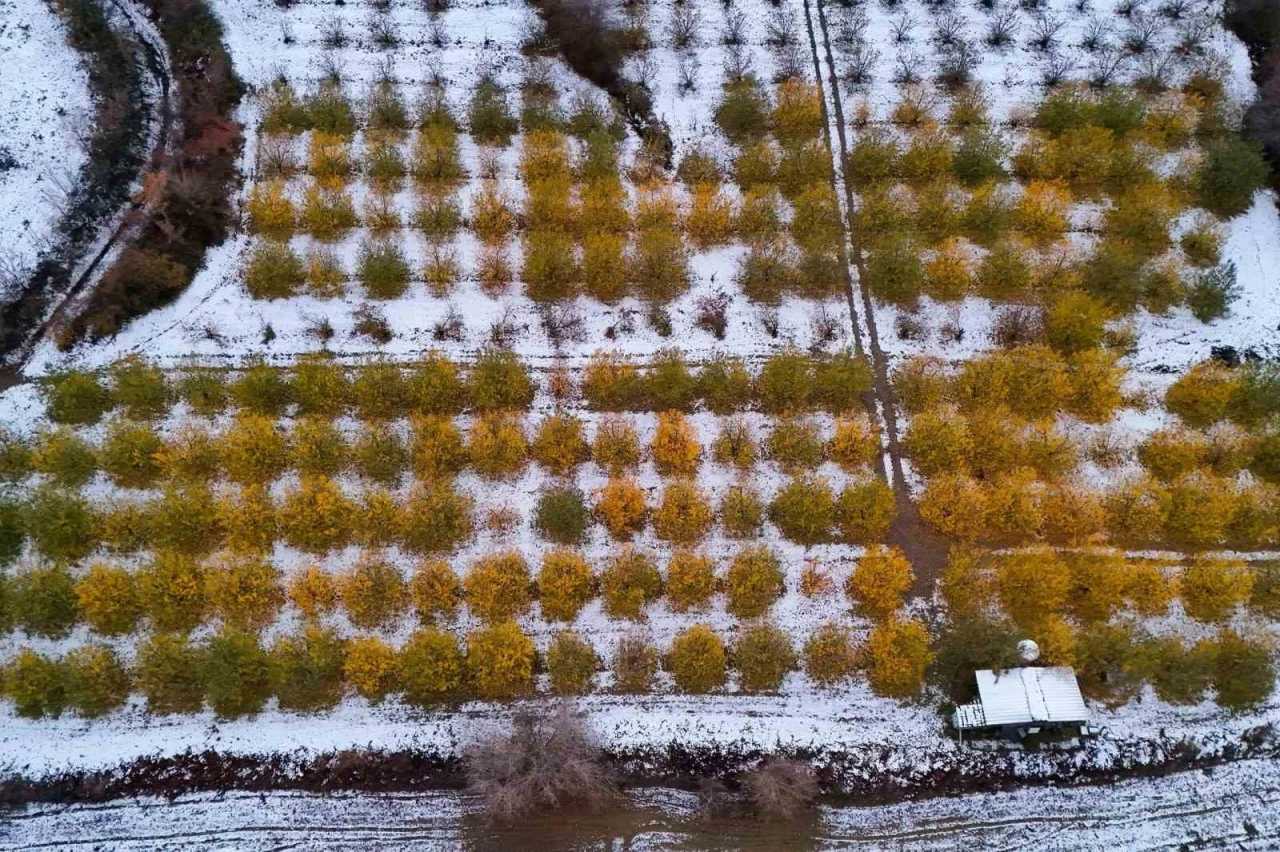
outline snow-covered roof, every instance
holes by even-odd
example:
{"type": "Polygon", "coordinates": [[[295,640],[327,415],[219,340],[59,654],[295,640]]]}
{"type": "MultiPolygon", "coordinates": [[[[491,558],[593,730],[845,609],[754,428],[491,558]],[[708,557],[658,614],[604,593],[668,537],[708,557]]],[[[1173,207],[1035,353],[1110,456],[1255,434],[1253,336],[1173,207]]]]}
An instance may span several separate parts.
{"type": "Polygon", "coordinates": [[[1037,722],[1044,723],[1087,722],[1088,714],[1073,670],[1068,667],[1011,668],[999,673],[989,670],[978,670],[975,675],[979,692],[978,713],[956,714],[957,727],[1002,726],[1037,722]],[[980,716],[981,724],[973,724],[980,716]]]}

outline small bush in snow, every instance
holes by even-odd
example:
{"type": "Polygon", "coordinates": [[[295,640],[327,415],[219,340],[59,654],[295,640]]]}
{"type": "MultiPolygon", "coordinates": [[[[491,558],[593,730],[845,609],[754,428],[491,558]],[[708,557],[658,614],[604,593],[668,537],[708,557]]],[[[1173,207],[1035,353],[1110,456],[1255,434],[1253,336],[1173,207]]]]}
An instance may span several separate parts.
{"type": "Polygon", "coordinates": [[[491,700],[509,700],[532,691],[535,650],[532,642],[514,621],[505,621],[496,625],[474,631],[467,637],[466,669],[468,678],[478,697],[491,700]]]}
{"type": "Polygon", "coordinates": [[[857,669],[857,658],[850,629],[834,623],[826,623],[815,630],[806,641],[803,651],[804,671],[814,683],[821,687],[831,687],[849,679],[857,669]]]}
{"type": "Polygon", "coordinates": [[[464,581],[467,603],[472,614],[488,622],[496,622],[522,615],[527,611],[532,599],[532,584],[527,563],[518,552],[512,551],[484,557],[473,564],[464,581]]]}
{"type": "Polygon", "coordinates": [[[784,592],[784,579],[778,558],[769,548],[761,546],[742,549],[734,558],[726,576],[727,608],[731,615],[741,618],[751,618],[763,615],[784,592]]]}
{"type": "Polygon", "coordinates": [[[769,517],[787,539],[807,547],[828,541],[834,519],[835,497],[827,480],[808,476],[796,476],[778,491],[769,507],[769,517]]]}
{"type": "Polygon", "coordinates": [[[293,573],[290,578],[288,586],[288,598],[299,611],[307,622],[315,622],[333,612],[338,602],[338,593],[332,575],[315,564],[311,564],[306,567],[293,573]]]}
{"type": "Polygon", "coordinates": [[[362,557],[338,577],[337,589],[345,612],[352,625],[362,630],[373,630],[391,626],[402,616],[409,602],[409,593],[403,577],[397,567],[367,554],[362,557]]]}
{"type": "Polygon", "coordinates": [[[378,636],[358,636],[349,643],[343,667],[343,676],[346,683],[350,684],[357,694],[376,704],[384,700],[386,696],[399,689],[400,670],[397,652],[378,636]]]}
{"type": "Polygon", "coordinates": [[[403,698],[407,703],[421,707],[430,707],[457,700],[464,677],[464,656],[453,633],[432,628],[423,628],[414,632],[399,653],[398,668],[400,675],[399,687],[403,690],[403,698]]]}
{"type": "Polygon", "coordinates": [[[739,687],[746,692],[777,692],[786,673],[797,666],[797,656],[787,635],[784,631],[770,625],[756,625],[745,629],[739,634],[732,653],[733,664],[739,673],[739,687]]]}
{"type": "Polygon", "coordinates": [[[627,547],[611,560],[600,576],[600,585],[605,611],[610,617],[643,620],[645,606],[659,598],[663,587],[661,575],[651,558],[627,547]]]}
{"type": "Polygon", "coordinates": [[[281,710],[314,712],[332,709],[339,703],[345,690],[342,675],[346,642],[331,629],[324,629],[313,626],[296,633],[279,637],[269,649],[268,658],[271,681],[281,710]]]}
{"type": "Polygon", "coordinates": [[[589,692],[592,678],[599,664],[599,659],[592,646],[576,633],[569,631],[558,631],[552,641],[546,654],[546,665],[551,681],[552,692],[561,695],[578,695],[589,692]]]}
{"type": "Polygon", "coordinates": [[[271,693],[270,667],[267,655],[254,635],[232,631],[223,631],[208,640],[202,662],[203,674],[208,702],[219,718],[228,719],[255,714],[261,711],[271,693]]]}

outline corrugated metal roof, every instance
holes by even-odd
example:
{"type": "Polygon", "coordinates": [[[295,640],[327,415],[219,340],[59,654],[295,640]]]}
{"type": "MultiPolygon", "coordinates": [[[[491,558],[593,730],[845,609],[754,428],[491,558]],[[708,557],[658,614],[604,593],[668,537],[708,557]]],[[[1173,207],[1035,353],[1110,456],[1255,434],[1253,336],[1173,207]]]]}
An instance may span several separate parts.
{"type": "Polygon", "coordinates": [[[961,729],[966,729],[986,727],[985,718],[981,704],[974,703],[956,706],[952,719],[954,727],[961,729]]]}
{"type": "Polygon", "coordinates": [[[1042,722],[1062,723],[1088,721],[1088,714],[1073,670],[1068,667],[1011,668],[998,674],[990,670],[979,670],[975,675],[986,726],[995,726],[1042,722]]]}

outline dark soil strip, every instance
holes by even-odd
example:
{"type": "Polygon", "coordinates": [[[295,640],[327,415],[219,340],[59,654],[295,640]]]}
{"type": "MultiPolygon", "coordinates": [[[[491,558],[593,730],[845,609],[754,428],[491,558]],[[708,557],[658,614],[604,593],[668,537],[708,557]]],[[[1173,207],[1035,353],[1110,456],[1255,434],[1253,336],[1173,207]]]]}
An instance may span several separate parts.
{"type": "Polygon", "coordinates": [[[654,116],[650,93],[642,86],[622,75],[621,68],[629,49],[626,33],[612,27],[608,21],[609,7],[600,0],[529,0],[546,26],[548,34],[558,47],[561,55],[576,73],[608,93],[621,107],[632,129],[646,144],[654,146],[662,154],[665,166],[670,169],[674,150],[668,126],[654,116]]]}
{"type": "MultiPolygon", "coordinates": [[[[1191,770],[1206,770],[1238,760],[1280,757],[1280,742],[1270,724],[1246,731],[1239,739],[1205,752],[1193,741],[1164,738],[1106,742],[1081,749],[1043,752],[1031,758],[1023,752],[965,749],[903,759],[892,747],[874,745],[848,752],[788,750],[784,756],[813,763],[827,795],[837,800],[868,805],[923,798],[1005,790],[1033,786],[1075,786],[1112,783],[1191,770]]],[[[61,773],[36,779],[12,776],[0,781],[0,804],[14,807],[34,803],[99,802],[137,796],[173,797],[200,792],[293,790],[311,792],[356,792],[389,793],[462,788],[465,781],[459,760],[424,751],[340,751],[302,759],[292,755],[227,755],[211,750],[163,758],[143,759],[106,771],[61,773]]],[[[706,778],[722,778],[729,782],[773,752],[743,747],[690,748],[675,746],[618,750],[605,755],[627,785],[695,787],[706,778]]]]}
{"type": "Polygon", "coordinates": [[[0,361],[9,357],[41,333],[54,301],[71,295],[88,278],[114,241],[114,235],[74,282],[75,270],[99,236],[102,228],[129,200],[129,191],[145,161],[148,124],[153,107],[142,83],[145,66],[154,76],[157,58],[147,55],[147,45],[125,24],[116,29],[98,0],[56,0],[54,7],[67,26],[70,44],[82,54],[96,108],[94,132],[88,146],[87,157],[58,228],[61,243],[40,259],[20,297],[0,309],[0,361]]]}
{"type": "MultiPolygon", "coordinates": [[[[931,530],[921,519],[907,484],[897,421],[898,401],[889,376],[888,359],[880,345],[871,295],[866,283],[866,269],[862,254],[855,241],[853,245],[853,262],[858,273],[863,313],[866,320],[874,376],[873,391],[881,406],[890,462],[889,480],[895,492],[897,517],[888,535],[889,543],[898,546],[913,564],[915,576],[912,594],[926,597],[932,594],[935,582],[946,564],[949,542],[931,530]]],[[[813,0],[822,37],[822,48],[828,71],[828,84],[836,121],[841,169],[848,155],[848,142],[837,73],[822,0],[813,0]]],[[[806,21],[817,64],[817,47],[809,0],[805,0],[806,21]]],[[[854,205],[853,188],[845,179],[846,209],[851,211],[854,205]]]]}

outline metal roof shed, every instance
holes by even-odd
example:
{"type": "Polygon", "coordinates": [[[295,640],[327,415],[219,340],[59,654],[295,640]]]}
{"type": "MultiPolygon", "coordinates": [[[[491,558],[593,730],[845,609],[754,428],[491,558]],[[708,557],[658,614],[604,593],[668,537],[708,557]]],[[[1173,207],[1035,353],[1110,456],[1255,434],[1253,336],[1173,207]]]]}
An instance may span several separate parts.
{"type": "Polygon", "coordinates": [[[1073,670],[1068,667],[1011,668],[999,673],[989,670],[980,670],[975,673],[979,695],[979,703],[958,708],[952,719],[958,729],[985,727],[1008,727],[1032,724],[1062,725],[1088,722],[1088,713],[1073,670]]]}

